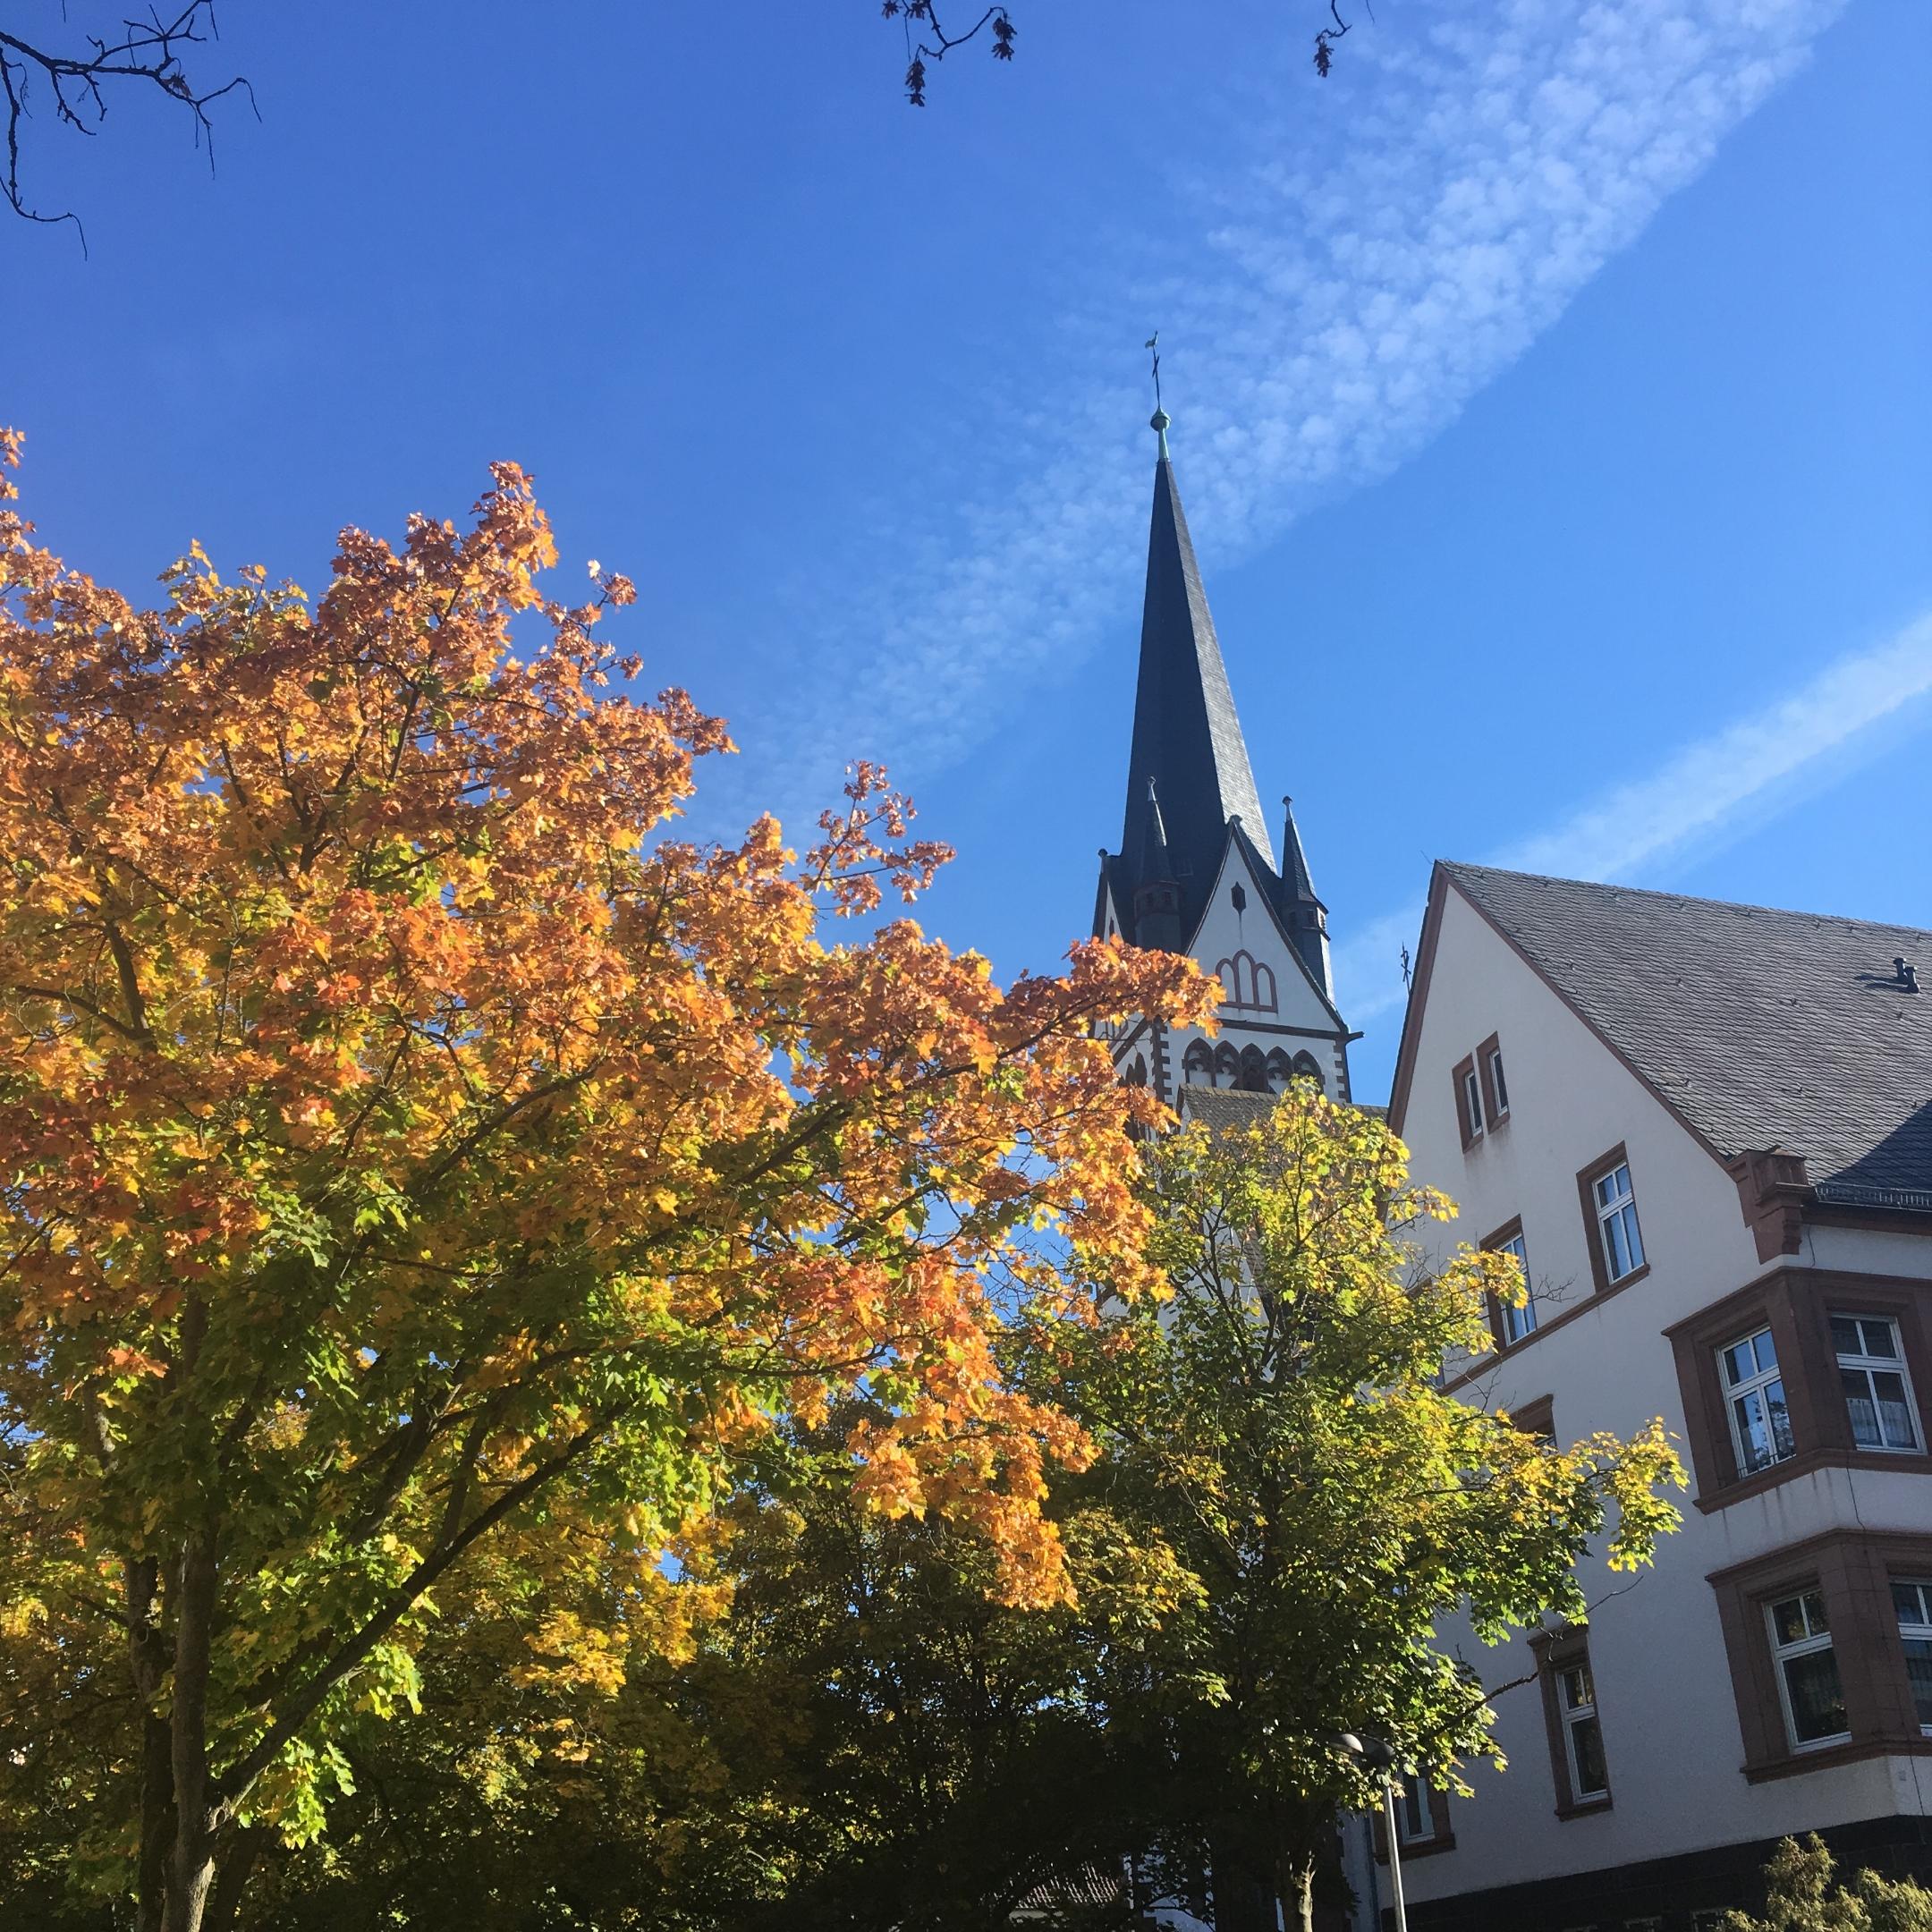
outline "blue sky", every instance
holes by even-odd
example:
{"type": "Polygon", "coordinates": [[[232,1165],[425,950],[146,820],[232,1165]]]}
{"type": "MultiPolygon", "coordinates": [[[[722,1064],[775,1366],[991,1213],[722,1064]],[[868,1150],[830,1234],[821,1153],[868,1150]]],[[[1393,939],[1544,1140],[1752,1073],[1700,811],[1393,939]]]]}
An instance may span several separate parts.
{"type": "Polygon", "coordinates": [[[27,155],[30,185],[86,215],[90,258],[64,232],[0,226],[0,416],[28,430],[27,508],[66,555],[133,589],[198,537],[214,557],[318,582],[340,524],[394,531],[411,508],[460,515],[499,455],[534,470],[574,580],[589,556],[636,575],[648,682],[680,682],[731,719],[745,751],[699,806],[714,831],[770,802],[802,828],[850,756],[885,758],[961,856],[920,916],[1008,974],[1051,965],[1090,914],[1096,848],[1119,836],[1151,453],[1142,341],[1159,326],[1176,463],[1265,800],[1291,790],[1330,913],[1363,1097],[1385,1091],[1401,1013],[1396,960],[1437,855],[1932,925],[1925,754],[1932,708],[1932,10],[1919,0],[1377,0],[1322,84],[1307,64],[1316,0],[1022,0],[1016,63],[954,55],[918,113],[896,91],[904,53],[871,0],[683,9],[575,5],[395,6],[227,6],[216,59],[254,80],[264,120],[222,113],[215,179],[159,108],[123,100],[92,144],[41,122],[27,155]]]}

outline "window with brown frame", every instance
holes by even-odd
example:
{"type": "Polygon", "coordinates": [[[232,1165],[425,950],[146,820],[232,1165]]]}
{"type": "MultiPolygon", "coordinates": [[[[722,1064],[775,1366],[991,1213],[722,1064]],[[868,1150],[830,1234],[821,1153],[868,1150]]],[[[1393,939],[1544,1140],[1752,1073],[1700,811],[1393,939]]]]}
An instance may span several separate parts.
{"type": "Polygon", "coordinates": [[[1554,1447],[1556,1444],[1554,1419],[1554,1394],[1546,1394],[1516,1404],[1508,1412],[1508,1419],[1516,1428],[1554,1447]]]}
{"type": "Polygon", "coordinates": [[[1665,1331],[1674,1350],[1699,1507],[1707,1513],[1823,1467],[1866,1467],[1932,1472],[1927,1419],[1918,1391],[1932,1387],[1932,1281],[1841,1274],[1786,1265],[1665,1331]]]}
{"type": "Polygon", "coordinates": [[[1753,1782],[1809,1770],[1818,1765],[1878,1756],[1932,1753],[1932,1598],[1923,1580],[1932,1575],[1932,1537],[1843,1529],[1712,1574],[1745,1747],[1744,1772],[1753,1782]]]}
{"type": "Polygon", "coordinates": [[[1559,1818],[1565,1818],[1607,1808],[1612,1801],[1596,1685],[1590,1665],[1587,1631],[1580,1627],[1538,1633],[1530,1640],[1537,1658],[1559,1818]]]}
{"type": "Polygon", "coordinates": [[[1533,1292],[1530,1289],[1527,1248],[1521,1216],[1515,1217],[1483,1238],[1480,1245],[1485,1250],[1510,1254],[1517,1262],[1525,1284],[1525,1299],[1520,1303],[1505,1303],[1492,1294],[1489,1299],[1487,1313],[1491,1330],[1498,1349],[1506,1349],[1529,1338],[1537,1328],[1537,1310],[1533,1292]]]}
{"type": "MultiPolygon", "coordinates": [[[[1446,1793],[1436,1780],[1419,1771],[1398,1782],[1394,1792],[1395,1814],[1403,1862],[1454,1849],[1455,1843],[1446,1793]]],[[[1375,1855],[1378,1862],[1386,1863],[1388,1856],[1386,1818],[1383,1813],[1371,1814],[1375,1855]]]]}
{"type": "Polygon", "coordinates": [[[1478,1048],[1475,1055],[1487,1120],[1492,1130],[1506,1125],[1510,1115],[1509,1089],[1498,1035],[1491,1034],[1478,1048]]]}
{"type": "Polygon", "coordinates": [[[1648,1272],[1631,1168],[1625,1146],[1621,1142],[1578,1173],[1577,1181],[1595,1289],[1599,1294],[1631,1284],[1648,1272]]]}
{"type": "Polygon", "coordinates": [[[1458,1123],[1462,1147],[1466,1149],[1472,1147],[1485,1133],[1484,1102],[1481,1083],[1474,1057],[1470,1056],[1459,1063],[1452,1072],[1458,1123]]]}

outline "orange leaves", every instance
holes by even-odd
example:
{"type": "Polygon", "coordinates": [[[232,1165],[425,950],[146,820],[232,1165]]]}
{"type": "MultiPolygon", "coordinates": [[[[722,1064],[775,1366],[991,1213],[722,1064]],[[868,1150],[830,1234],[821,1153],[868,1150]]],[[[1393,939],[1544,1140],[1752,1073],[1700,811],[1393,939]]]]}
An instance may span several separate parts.
{"type": "MultiPolygon", "coordinates": [[[[895,1419],[855,1450],[878,1505],[971,1517],[1007,1555],[1013,1592],[1054,1592],[1057,1554],[1038,1511],[1046,1463],[1086,1453],[1076,1430],[1003,1385],[996,1346],[1009,1309],[1062,1292],[1067,1249],[1132,1257],[1147,1233],[1124,1127],[1152,1104],[1116,1086],[1094,1027],[1139,1012],[1208,1022],[1210,986],[1183,960],[1079,946],[1065,977],[997,987],[987,965],[896,921],[851,945],[828,944],[826,921],[919,894],[945,858],[877,766],[860,764],[801,860],[767,815],[734,844],[704,847],[663,835],[727,731],[678,690],[645,702],[610,689],[633,668],[604,634],[633,588],[598,570],[595,600],[572,606],[541,594],[555,545],[522,472],[501,465],[469,527],[415,517],[401,547],[349,530],[318,602],[252,568],[226,583],[196,548],[169,575],[165,606],[142,613],[35,547],[10,511],[0,524],[0,1233],[23,1259],[0,1289],[0,1318],[60,1351],[86,1326],[85,1367],[167,1359],[192,1310],[267,1405],[302,1401],[303,1424],[258,1440],[317,1473],[291,1487],[322,1513],[284,1546],[327,1550],[344,1481],[423,1417],[452,1417],[439,1455],[480,1428],[474,1468],[499,1482],[537,1470],[600,1418],[631,1503],[668,1524],[695,1517],[748,1441],[792,1403],[816,1414],[854,1388],[890,1394],[895,1419]]],[[[1131,1258],[1110,1278],[1152,1285],[1131,1258]]]]}

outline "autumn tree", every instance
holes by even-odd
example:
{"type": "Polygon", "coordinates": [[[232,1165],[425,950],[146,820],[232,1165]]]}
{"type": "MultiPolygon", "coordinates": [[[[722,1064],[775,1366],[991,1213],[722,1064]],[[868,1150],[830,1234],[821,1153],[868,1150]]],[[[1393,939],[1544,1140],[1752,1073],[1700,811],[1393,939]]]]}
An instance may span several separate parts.
{"type": "MultiPolygon", "coordinates": [[[[574,605],[538,588],[555,550],[525,478],[502,465],[469,529],[417,517],[401,547],[349,530],[318,601],[254,568],[225,582],[197,549],[169,572],[164,606],[146,610],[61,564],[11,508],[0,512],[0,1414],[19,1471],[0,1505],[0,1631],[86,1618],[112,1633],[139,1719],[125,1762],[101,1766],[95,1861],[131,1892],[142,1931],[191,1932],[230,1911],[263,1839],[312,1838],[352,1772],[337,1742],[347,1723],[413,1704],[420,1635],[470,1563],[544,1568],[592,1539],[638,1570],[701,1520],[787,1415],[813,1419],[860,1386],[874,1406],[842,1445],[867,1506],[971,1522],[1010,1601],[1055,1601],[1065,1588],[1056,1532],[1038,1506],[1048,1467],[1085,1452],[1077,1426],[1003,1378],[995,1352],[1004,1319],[1065,1299],[1069,1275],[1105,1267],[1130,1292],[1153,1280],[1123,1128],[1139,1101],[1117,1089],[1092,1023],[1130,1011],[1203,1013],[1206,985],[1185,962],[1080,946],[1066,976],[996,987],[987,966],[896,920],[835,943],[825,922],[919,890],[945,853],[908,838],[905,806],[865,767],[801,859],[767,817],[736,844],[673,837],[699,758],[727,749],[724,727],[676,691],[647,703],[608,687],[634,669],[604,640],[631,586],[600,572],[574,605]]],[[[55,1645],[34,1663],[61,1696],[105,1693],[60,1677],[86,1653],[55,1645]]]]}
{"type": "Polygon", "coordinates": [[[1524,1292],[1512,1258],[1464,1250],[1436,1267],[1418,1238],[1450,1205],[1407,1180],[1404,1148],[1381,1121],[1301,1084],[1245,1126],[1176,1134],[1149,1154],[1149,1183],[1160,1216],[1151,1256],[1174,1284],[1169,1303],[1140,1301],[1132,1275],[1097,1327],[1040,1326],[1026,1386],[1077,1415],[1102,1446],[1102,1461],[1061,1484],[1069,1497],[1094,1491],[1148,1553],[1165,1552],[1187,1584],[1156,1623],[1124,1643],[1101,1631],[1087,1681],[1119,1753],[1138,1758],[1176,1795],[1150,1848],[1178,1877],[1211,1867],[1220,1926],[1312,1924],[1313,1890],[1340,1811],[1378,1805],[1380,1790],[1335,1741],[1343,1732],[1388,1739],[1409,1766],[1451,1782],[1459,1761],[1491,1754],[1492,1686],[1438,1640],[1444,1620],[1465,1616],[1484,1640],[1546,1620],[1582,1622],[1588,1612],[1576,1565],[1597,1550],[1617,1570],[1640,1567],[1677,1517],[1658,1490],[1683,1478],[1658,1421],[1628,1442],[1599,1434],[1563,1450],[1440,1389],[1445,1358],[1490,1347],[1485,1298],[1524,1292]]]}

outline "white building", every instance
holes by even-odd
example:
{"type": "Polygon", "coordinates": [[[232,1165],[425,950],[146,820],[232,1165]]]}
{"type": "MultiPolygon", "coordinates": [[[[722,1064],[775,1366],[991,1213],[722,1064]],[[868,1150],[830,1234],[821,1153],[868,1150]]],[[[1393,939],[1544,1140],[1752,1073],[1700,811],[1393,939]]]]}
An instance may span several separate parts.
{"type": "Polygon", "coordinates": [[[1390,1112],[1420,1179],[1444,1187],[1462,1209],[1452,1238],[1518,1251],[1534,1292],[1526,1315],[1496,1310],[1497,1353],[1451,1369],[1458,1385],[1564,1441],[1665,1418],[1692,1475],[1682,1529],[1633,1588],[1600,1567],[1583,1580],[1596,1608],[1586,1630],[1549,1633],[1493,1651],[1460,1641],[1489,1684],[1530,1676],[1496,1704],[1508,1771],[1472,1770],[1476,1795],[1412,1807],[1404,1871],[1416,1932],[1692,1932],[1750,1896],[1777,1837],[1815,1829],[1854,1861],[1932,1876],[1932,997],[1914,974],[1932,971],[1932,933],[1447,864],[1436,867],[1390,1112]]]}

